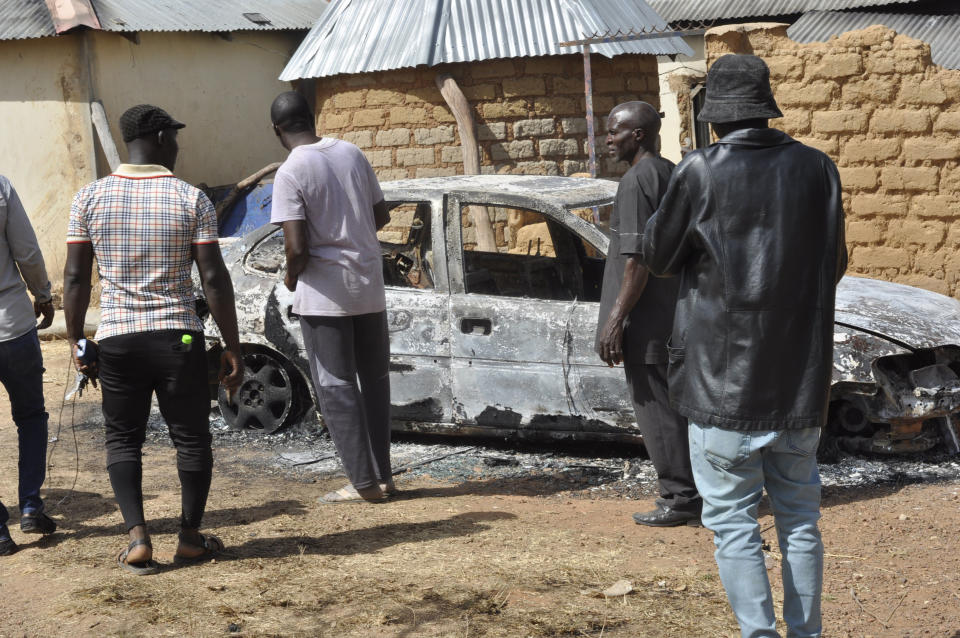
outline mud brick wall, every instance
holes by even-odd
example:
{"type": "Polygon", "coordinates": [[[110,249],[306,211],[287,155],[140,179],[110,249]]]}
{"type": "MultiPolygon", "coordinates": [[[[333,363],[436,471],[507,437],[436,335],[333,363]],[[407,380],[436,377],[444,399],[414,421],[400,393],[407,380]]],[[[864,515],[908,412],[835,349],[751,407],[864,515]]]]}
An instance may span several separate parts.
{"type": "MultiPolygon", "coordinates": [[[[570,175],[589,171],[582,55],[566,55],[500,60],[339,76],[317,80],[318,128],[321,134],[351,141],[363,150],[381,181],[463,174],[461,141],[455,120],[434,82],[439,73],[452,74],[472,106],[477,129],[482,174],[570,175]]],[[[625,55],[612,59],[592,56],[598,176],[619,178],[628,166],[605,158],[605,117],[618,102],[644,100],[659,108],[659,91],[655,56],[625,55]]],[[[507,210],[491,208],[490,213],[500,251],[514,247],[516,228],[509,228],[507,210]]],[[[385,239],[403,236],[404,212],[380,233],[385,239]]],[[[475,231],[467,214],[463,216],[465,248],[470,249],[475,245],[475,231]]]]}
{"type": "MultiPolygon", "coordinates": [[[[322,134],[339,137],[361,147],[382,180],[463,174],[463,166],[459,135],[454,118],[434,82],[438,73],[452,74],[473,107],[478,128],[482,173],[566,175],[587,171],[586,127],[582,56],[575,55],[498,60],[332,77],[317,80],[318,127],[322,134]]],[[[593,55],[594,107],[600,123],[615,103],[640,99],[660,107],[655,56],[625,55],[610,59],[593,55]]],[[[599,144],[598,173],[602,176],[620,176],[627,166],[608,161],[602,154],[603,131],[597,127],[599,144]]]]}
{"type": "Polygon", "coordinates": [[[914,285],[960,298],[960,123],[960,72],[932,65],[929,46],[880,26],[847,33],[824,43],[798,44],[786,37],[786,24],[754,24],[721,27],[707,31],[706,42],[708,64],[724,53],[751,53],[763,57],[770,67],[775,96],[784,116],[770,124],[827,153],[837,163],[843,184],[850,266],[847,272],[914,285]]]}

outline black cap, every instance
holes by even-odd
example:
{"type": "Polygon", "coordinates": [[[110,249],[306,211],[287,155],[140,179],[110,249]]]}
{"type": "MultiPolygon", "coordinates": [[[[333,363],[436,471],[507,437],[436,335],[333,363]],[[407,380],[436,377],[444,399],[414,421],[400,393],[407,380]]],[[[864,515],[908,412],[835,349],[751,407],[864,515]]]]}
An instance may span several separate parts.
{"type": "Polygon", "coordinates": [[[124,112],[120,118],[120,128],[124,142],[129,142],[135,139],[159,132],[166,129],[180,129],[186,127],[183,123],[176,121],[164,110],[155,106],[142,104],[130,108],[124,112]]]}
{"type": "Polygon", "coordinates": [[[765,62],[759,57],[752,55],[727,54],[716,60],[707,73],[706,84],[706,95],[703,108],[698,115],[698,121],[713,123],[724,123],[752,119],[771,119],[783,116],[776,103],[771,90],[769,79],[769,70],[765,62]]]}

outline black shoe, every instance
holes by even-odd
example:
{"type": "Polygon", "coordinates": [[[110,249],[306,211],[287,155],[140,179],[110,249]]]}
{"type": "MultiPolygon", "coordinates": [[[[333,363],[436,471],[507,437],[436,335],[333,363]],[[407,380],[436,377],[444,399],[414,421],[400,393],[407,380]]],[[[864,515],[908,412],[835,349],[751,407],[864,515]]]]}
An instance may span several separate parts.
{"type": "Polygon", "coordinates": [[[666,506],[662,506],[657,509],[646,513],[635,513],[631,516],[637,524],[658,527],[670,527],[684,525],[700,526],[700,515],[696,512],[676,510],[666,506]]]}
{"type": "Polygon", "coordinates": [[[12,539],[8,538],[2,538],[0,541],[0,556],[6,556],[11,555],[17,552],[19,548],[12,539]]]}
{"type": "Polygon", "coordinates": [[[21,516],[20,525],[21,531],[26,534],[38,534],[49,535],[56,531],[57,527],[56,523],[45,514],[41,513],[26,515],[21,516]]]}

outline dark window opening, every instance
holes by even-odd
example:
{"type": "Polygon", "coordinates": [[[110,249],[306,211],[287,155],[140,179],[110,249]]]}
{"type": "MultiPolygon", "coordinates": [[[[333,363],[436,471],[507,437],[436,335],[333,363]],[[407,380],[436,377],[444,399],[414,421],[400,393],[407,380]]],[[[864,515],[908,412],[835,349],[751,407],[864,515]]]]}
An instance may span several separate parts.
{"type": "Polygon", "coordinates": [[[378,233],[383,259],[384,282],[386,286],[423,289],[430,289],[434,288],[433,267],[433,256],[430,227],[431,206],[426,202],[389,203],[390,221],[378,233]]]}
{"type": "MultiPolygon", "coordinates": [[[[486,207],[495,223],[497,239],[503,241],[496,252],[480,250],[474,242],[474,234],[462,227],[464,285],[466,293],[565,301],[599,301],[604,261],[598,251],[561,224],[535,211],[500,207],[486,207]]],[[[465,205],[460,220],[467,220],[465,205]]]]}

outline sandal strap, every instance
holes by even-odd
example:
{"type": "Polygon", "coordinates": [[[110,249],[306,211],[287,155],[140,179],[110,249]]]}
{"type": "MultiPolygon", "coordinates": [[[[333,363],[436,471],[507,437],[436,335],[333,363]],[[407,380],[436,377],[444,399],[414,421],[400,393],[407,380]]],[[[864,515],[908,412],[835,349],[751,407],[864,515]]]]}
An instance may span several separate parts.
{"type": "Polygon", "coordinates": [[[141,538],[131,540],[127,548],[128,551],[140,546],[146,546],[152,550],[152,544],[149,538],[145,539],[141,538]]]}

